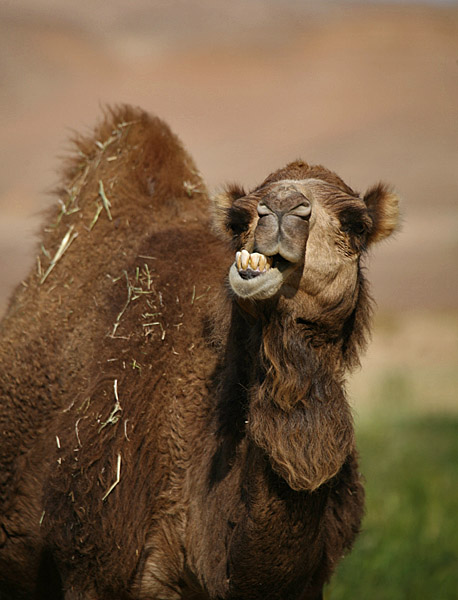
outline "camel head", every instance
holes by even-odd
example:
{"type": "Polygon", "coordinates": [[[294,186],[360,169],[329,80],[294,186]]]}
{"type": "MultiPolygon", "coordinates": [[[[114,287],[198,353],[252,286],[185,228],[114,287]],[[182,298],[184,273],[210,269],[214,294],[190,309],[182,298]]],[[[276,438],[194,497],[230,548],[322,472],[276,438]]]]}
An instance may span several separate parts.
{"type": "Polygon", "coordinates": [[[356,300],[360,269],[360,257],[371,244],[387,237],[396,229],[398,218],[398,198],[383,185],[376,185],[363,196],[358,195],[333,173],[320,166],[310,166],[302,162],[295,162],[269,176],[259,187],[249,193],[237,186],[232,186],[216,197],[217,216],[216,225],[220,232],[230,239],[235,256],[229,271],[229,284],[235,298],[243,305],[250,304],[250,312],[270,300],[276,300],[276,308],[286,303],[288,312],[296,318],[314,320],[337,309],[342,317],[351,312],[356,300]]]}

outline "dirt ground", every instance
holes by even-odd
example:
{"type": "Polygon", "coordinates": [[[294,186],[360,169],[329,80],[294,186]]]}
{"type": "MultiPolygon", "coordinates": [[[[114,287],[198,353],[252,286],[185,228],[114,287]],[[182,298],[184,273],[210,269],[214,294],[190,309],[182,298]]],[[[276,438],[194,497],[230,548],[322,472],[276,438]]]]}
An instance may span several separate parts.
{"type": "Polygon", "coordinates": [[[171,2],[136,0],[131,2],[111,1],[3,0],[0,11],[0,315],[5,310],[8,296],[34,262],[37,226],[42,208],[57,200],[45,192],[55,186],[60,156],[67,151],[71,130],[88,131],[99,117],[103,104],[132,103],[157,114],[169,123],[194,157],[211,189],[231,180],[254,186],[270,171],[298,157],[325,165],[339,173],[351,186],[361,191],[380,180],[393,184],[402,197],[403,227],[397,238],[375,249],[368,263],[379,313],[374,343],[365,362],[366,379],[356,378],[355,389],[360,394],[383,373],[421,371],[419,402],[449,409],[456,404],[458,349],[457,273],[458,227],[458,4],[441,2],[430,5],[331,2],[194,0],[171,2]]]}

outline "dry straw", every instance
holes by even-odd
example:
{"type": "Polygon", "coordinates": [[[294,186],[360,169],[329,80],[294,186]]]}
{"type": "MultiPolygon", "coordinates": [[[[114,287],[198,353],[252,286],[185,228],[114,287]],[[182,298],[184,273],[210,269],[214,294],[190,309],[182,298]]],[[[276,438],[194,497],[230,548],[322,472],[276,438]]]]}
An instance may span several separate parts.
{"type": "Polygon", "coordinates": [[[78,232],[73,232],[74,227],[75,226],[71,225],[61,242],[57,251],[52,259],[46,271],[42,277],[40,281],[40,286],[44,283],[49,275],[56,265],[57,263],[68,249],[73,241],[78,236],[78,232]]]}
{"type": "Polygon", "coordinates": [[[118,452],[117,461],[116,475],[116,479],[114,482],[106,492],[102,498],[102,502],[103,500],[104,502],[109,495],[119,483],[120,482],[121,466],[121,454],[119,453],[118,452]]]}

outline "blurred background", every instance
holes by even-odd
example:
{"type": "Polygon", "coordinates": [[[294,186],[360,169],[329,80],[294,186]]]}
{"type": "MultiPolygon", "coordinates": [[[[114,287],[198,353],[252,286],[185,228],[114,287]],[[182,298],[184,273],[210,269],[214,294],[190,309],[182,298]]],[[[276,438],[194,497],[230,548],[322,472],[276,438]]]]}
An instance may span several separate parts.
{"type": "Polygon", "coordinates": [[[458,255],[458,10],[457,2],[353,2],[316,0],[109,0],[1,0],[0,15],[0,315],[6,310],[8,296],[34,263],[41,211],[56,199],[48,193],[58,179],[59,157],[67,152],[72,131],[89,132],[107,104],[132,103],[166,119],[193,156],[211,190],[232,180],[253,187],[273,170],[298,157],[334,169],[352,188],[362,191],[380,180],[393,184],[402,198],[403,226],[397,237],[375,248],[366,262],[378,307],[372,344],[350,386],[369,501],[364,529],[352,555],[344,561],[327,592],[327,597],[386,599],[456,598],[458,553],[458,309],[457,259],[458,255]]]}

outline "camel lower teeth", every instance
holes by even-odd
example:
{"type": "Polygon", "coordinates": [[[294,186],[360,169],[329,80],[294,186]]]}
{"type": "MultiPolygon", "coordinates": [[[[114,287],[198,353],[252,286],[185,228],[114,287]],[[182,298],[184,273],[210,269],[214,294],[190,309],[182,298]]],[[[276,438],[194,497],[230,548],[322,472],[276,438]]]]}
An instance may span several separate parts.
{"type": "Polygon", "coordinates": [[[271,268],[272,262],[272,258],[256,252],[251,254],[244,249],[236,253],[235,263],[239,271],[245,271],[249,269],[260,272],[261,273],[266,271],[271,268]]]}

